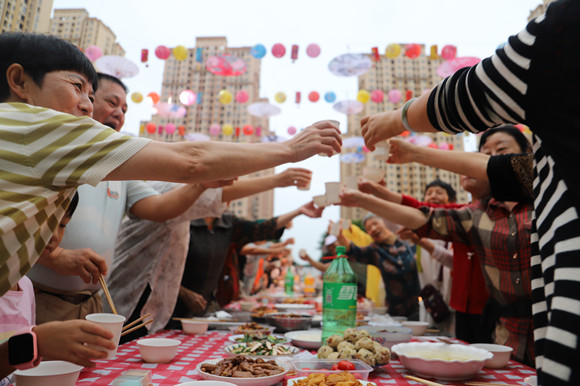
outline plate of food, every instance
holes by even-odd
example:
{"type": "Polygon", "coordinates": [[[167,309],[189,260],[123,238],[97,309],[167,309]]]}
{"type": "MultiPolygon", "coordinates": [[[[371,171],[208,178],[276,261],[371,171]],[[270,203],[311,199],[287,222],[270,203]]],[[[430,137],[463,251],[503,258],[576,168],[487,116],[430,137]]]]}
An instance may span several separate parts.
{"type": "Polygon", "coordinates": [[[236,335],[232,335],[228,337],[228,341],[229,340],[234,343],[249,343],[256,342],[267,341],[273,344],[289,343],[290,341],[288,338],[282,335],[270,334],[271,335],[253,334],[238,334],[236,335]]]}
{"type": "Polygon", "coordinates": [[[234,334],[238,334],[257,335],[255,334],[268,335],[274,331],[275,327],[261,325],[255,322],[247,323],[229,327],[229,330],[234,334]]]}
{"type": "Polygon", "coordinates": [[[299,348],[293,346],[278,344],[274,344],[267,342],[255,342],[251,343],[242,343],[225,346],[224,351],[230,355],[239,355],[248,356],[252,358],[267,358],[271,359],[281,357],[290,357],[300,352],[299,348]]]}
{"type": "Polygon", "coordinates": [[[307,349],[317,349],[321,346],[322,330],[303,330],[287,332],[284,336],[292,341],[295,346],[301,347],[307,349]]]}
{"type": "Polygon", "coordinates": [[[287,383],[288,386],[304,386],[326,384],[332,384],[332,385],[340,383],[355,386],[376,386],[376,383],[360,380],[357,379],[354,375],[346,371],[341,373],[335,374],[311,374],[307,377],[301,377],[297,378],[289,379],[287,383]]]}
{"type": "Polygon", "coordinates": [[[209,360],[199,363],[196,367],[197,372],[203,380],[209,380],[233,383],[238,386],[270,386],[282,381],[290,368],[288,364],[278,362],[271,360],[260,363],[256,360],[245,356],[236,356],[228,358],[209,360]]]}

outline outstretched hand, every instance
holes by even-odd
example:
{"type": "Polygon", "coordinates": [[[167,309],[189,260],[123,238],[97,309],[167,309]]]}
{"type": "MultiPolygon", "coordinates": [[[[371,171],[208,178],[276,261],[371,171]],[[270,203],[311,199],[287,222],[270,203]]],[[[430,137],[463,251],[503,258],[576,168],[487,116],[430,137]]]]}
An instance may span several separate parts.
{"type": "Polygon", "coordinates": [[[330,156],[335,152],[340,154],[342,142],[339,129],[328,121],[320,121],[308,127],[284,143],[290,146],[294,154],[293,162],[297,162],[308,158],[319,153],[324,153],[330,156]]]}
{"type": "Polygon", "coordinates": [[[323,212],[324,208],[319,208],[314,205],[313,201],[311,201],[307,203],[300,207],[300,213],[312,218],[317,218],[321,217],[323,212]]]}
{"type": "Polygon", "coordinates": [[[390,142],[391,146],[390,151],[390,155],[387,161],[389,163],[398,164],[402,164],[406,163],[413,162],[414,157],[413,156],[414,152],[418,145],[414,145],[409,142],[405,140],[393,138],[390,142]]]}
{"type": "Polygon", "coordinates": [[[284,171],[276,175],[277,183],[277,187],[284,187],[291,186],[304,187],[308,185],[312,177],[312,173],[310,170],[302,168],[289,168],[284,171]]]}
{"type": "Polygon", "coordinates": [[[341,191],[339,196],[341,200],[338,205],[350,207],[360,207],[360,199],[364,193],[358,190],[347,188],[343,188],[341,191]]]}
{"type": "Polygon", "coordinates": [[[408,240],[412,242],[413,244],[417,245],[419,242],[421,238],[412,230],[407,228],[401,228],[396,232],[399,237],[404,240],[408,240]]]}
{"type": "Polygon", "coordinates": [[[378,142],[386,140],[398,135],[405,130],[400,117],[401,111],[396,109],[395,111],[383,112],[364,117],[361,121],[362,135],[364,139],[366,147],[371,151],[375,151],[375,146],[378,142]]]}

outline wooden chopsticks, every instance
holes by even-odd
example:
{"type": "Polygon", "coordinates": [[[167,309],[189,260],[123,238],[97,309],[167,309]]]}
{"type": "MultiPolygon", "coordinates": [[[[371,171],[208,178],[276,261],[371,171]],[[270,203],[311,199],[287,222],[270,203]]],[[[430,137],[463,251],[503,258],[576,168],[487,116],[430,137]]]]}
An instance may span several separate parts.
{"type": "Polygon", "coordinates": [[[132,332],[149,324],[153,322],[155,320],[151,319],[134,327],[131,326],[133,326],[151,315],[149,312],[148,314],[147,314],[124,326],[122,330],[121,336],[123,336],[132,332]]]}
{"type": "Polygon", "coordinates": [[[414,376],[406,375],[404,377],[426,385],[429,386],[444,386],[444,385],[439,383],[430,381],[420,378],[414,376]]]}
{"type": "Polygon", "coordinates": [[[117,312],[105,281],[104,277],[100,274],[99,279],[100,283],[102,287],[104,293],[111,309],[114,314],[117,314],[117,312]]]}
{"type": "Polygon", "coordinates": [[[473,381],[471,382],[466,382],[465,385],[470,386],[518,386],[520,385],[513,384],[497,383],[487,382],[473,381]]]}

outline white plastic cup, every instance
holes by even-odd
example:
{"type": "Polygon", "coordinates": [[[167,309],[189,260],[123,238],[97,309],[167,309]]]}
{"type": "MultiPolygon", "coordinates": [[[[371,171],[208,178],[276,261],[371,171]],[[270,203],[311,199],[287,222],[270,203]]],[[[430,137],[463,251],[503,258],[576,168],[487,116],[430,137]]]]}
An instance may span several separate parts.
{"type": "Polygon", "coordinates": [[[384,171],[380,169],[371,167],[364,167],[363,170],[363,177],[364,177],[369,180],[377,183],[381,181],[383,179],[384,175],[384,171]]]}
{"type": "Polygon", "coordinates": [[[358,177],[354,176],[350,176],[345,178],[345,183],[344,183],[347,188],[355,190],[358,190],[358,177]]]}
{"type": "Polygon", "coordinates": [[[122,330],[123,324],[126,319],[125,316],[115,314],[105,313],[97,313],[95,314],[90,314],[86,316],[86,320],[93,322],[105,328],[113,333],[112,341],[116,346],[114,350],[106,350],[99,346],[88,345],[93,349],[107,352],[107,359],[112,359],[116,357],[118,347],[122,330]]]}
{"type": "Polygon", "coordinates": [[[349,230],[350,228],[352,223],[350,219],[341,219],[340,222],[342,231],[343,230],[349,230]]]}
{"type": "Polygon", "coordinates": [[[325,182],[326,192],[326,201],[327,205],[330,204],[336,204],[340,203],[340,196],[339,196],[341,188],[341,183],[339,182],[327,182],[326,184],[325,182]]]}
{"type": "MultiPolygon", "coordinates": [[[[340,129],[340,122],[335,120],[322,120],[325,121],[326,121],[334,125],[335,126],[340,129]]],[[[320,153],[317,155],[325,157],[330,157],[325,153],[320,153]]],[[[334,149],[332,155],[338,154],[334,149]]],[[[319,121],[317,122],[315,122],[315,124],[319,122],[322,122],[323,121],[319,121]]]]}
{"type": "Polygon", "coordinates": [[[326,199],[326,195],[316,195],[318,196],[313,196],[313,201],[316,206],[320,208],[327,206],[326,199]]]}
{"type": "Polygon", "coordinates": [[[311,183],[312,177],[312,173],[310,173],[310,177],[307,184],[302,186],[298,185],[297,184],[297,189],[299,190],[306,191],[310,190],[311,183]]]}
{"type": "Polygon", "coordinates": [[[330,224],[329,234],[331,235],[338,236],[341,230],[341,227],[340,222],[334,222],[330,224]]]}
{"type": "Polygon", "coordinates": [[[372,153],[375,160],[378,160],[385,161],[389,158],[390,150],[390,143],[386,141],[378,142],[375,146],[375,151],[372,153]]]}

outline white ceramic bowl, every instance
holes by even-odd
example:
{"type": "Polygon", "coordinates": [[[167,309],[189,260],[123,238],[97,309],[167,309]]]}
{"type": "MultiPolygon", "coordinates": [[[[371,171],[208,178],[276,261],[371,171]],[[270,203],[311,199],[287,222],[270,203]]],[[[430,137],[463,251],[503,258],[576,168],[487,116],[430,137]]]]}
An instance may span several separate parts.
{"type": "Polygon", "coordinates": [[[406,320],[408,321],[402,321],[401,324],[405,327],[409,327],[413,331],[413,335],[416,336],[420,336],[425,334],[427,330],[428,324],[428,322],[416,321],[410,321],[406,320]]]}
{"type": "Polygon", "coordinates": [[[159,338],[138,339],[137,343],[142,358],[145,362],[152,363],[169,363],[175,356],[181,341],[175,339],[159,338]]]}
{"type": "Polygon", "coordinates": [[[499,369],[504,367],[508,364],[513,348],[508,346],[495,344],[477,343],[475,344],[471,344],[470,346],[486,350],[492,353],[493,357],[485,362],[485,367],[495,369],[499,369]]]}
{"type": "Polygon", "coordinates": [[[222,359],[215,359],[211,360],[206,360],[197,364],[196,369],[201,378],[205,380],[228,382],[232,383],[238,386],[270,386],[282,381],[291,367],[291,364],[283,362],[277,361],[277,365],[286,369],[282,373],[267,377],[247,378],[236,378],[220,376],[215,375],[201,371],[202,364],[207,363],[216,364],[222,359]]]}
{"type": "Polygon", "coordinates": [[[410,341],[413,335],[412,329],[406,327],[390,326],[362,326],[357,328],[357,330],[364,330],[368,331],[373,341],[378,341],[381,345],[390,349],[393,345],[401,343],[405,343],[410,341]]]}
{"type": "Polygon", "coordinates": [[[202,334],[206,332],[208,328],[209,324],[209,323],[204,321],[186,320],[181,320],[183,331],[188,334],[202,334]]]}
{"type": "Polygon", "coordinates": [[[258,302],[253,301],[239,301],[242,311],[250,311],[259,304],[256,303],[258,302]]]}
{"type": "Polygon", "coordinates": [[[192,381],[178,384],[175,386],[236,386],[235,384],[228,382],[216,381],[212,381],[204,380],[202,381],[192,381]]]}
{"type": "Polygon", "coordinates": [[[74,386],[78,378],[83,367],[77,365],[69,362],[61,361],[43,361],[37,367],[26,370],[17,370],[14,372],[16,384],[19,386],[74,386]]]}
{"type": "Polygon", "coordinates": [[[489,351],[465,345],[440,343],[420,342],[414,342],[410,343],[403,343],[392,346],[392,351],[398,355],[399,359],[404,366],[411,371],[421,377],[432,378],[454,381],[466,380],[471,378],[477,374],[483,367],[486,360],[491,359],[492,355],[489,351]]]}
{"type": "Polygon", "coordinates": [[[295,345],[307,349],[318,349],[321,345],[322,331],[313,329],[311,330],[303,330],[287,332],[284,336],[291,341],[295,345]]]}

